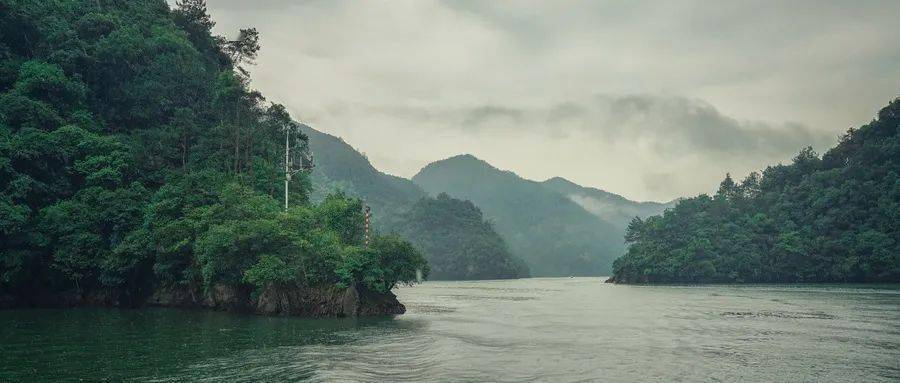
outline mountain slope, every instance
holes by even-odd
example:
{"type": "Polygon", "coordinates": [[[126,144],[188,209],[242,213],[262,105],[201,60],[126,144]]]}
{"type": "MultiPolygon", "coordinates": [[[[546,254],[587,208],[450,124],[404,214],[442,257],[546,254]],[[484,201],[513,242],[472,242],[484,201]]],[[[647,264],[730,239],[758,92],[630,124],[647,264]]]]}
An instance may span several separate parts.
{"type": "Polygon", "coordinates": [[[333,191],[342,191],[347,194],[361,198],[373,209],[373,223],[380,228],[394,227],[399,216],[420,199],[426,196],[425,192],[410,180],[381,172],[374,167],[366,157],[340,138],[318,131],[304,124],[301,128],[309,139],[309,146],[315,157],[315,166],[312,176],[312,200],[320,200],[333,191]]]}
{"type": "Polygon", "coordinates": [[[523,277],[528,275],[528,269],[519,258],[511,254],[504,239],[497,234],[489,222],[484,221],[481,211],[469,201],[463,201],[447,197],[432,198],[410,180],[390,175],[377,170],[367,158],[341,139],[304,125],[302,129],[309,139],[309,145],[315,156],[315,168],[311,176],[313,200],[322,200],[328,194],[338,191],[363,199],[372,209],[372,224],[376,231],[396,233],[413,243],[424,255],[431,265],[431,277],[437,279],[493,279],[523,277]]]}
{"type": "Polygon", "coordinates": [[[442,193],[435,198],[422,198],[404,215],[397,231],[424,252],[431,268],[430,279],[466,280],[471,279],[496,279],[524,277],[528,275],[528,269],[522,260],[511,254],[505,241],[494,229],[492,224],[484,220],[480,209],[470,202],[454,199],[442,193]]]}
{"type": "Polygon", "coordinates": [[[649,216],[660,214],[676,204],[677,200],[664,203],[656,202],[639,202],[630,200],[620,195],[594,188],[579,185],[561,177],[555,177],[542,182],[544,186],[563,194],[589,212],[621,228],[623,233],[629,222],[635,217],[645,218],[649,216]]]}
{"type": "Polygon", "coordinates": [[[527,263],[533,276],[595,275],[608,273],[613,259],[624,249],[620,228],[590,213],[563,195],[537,182],[526,180],[509,171],[502,171],[471,155],[461,155],[429,164],[413,177],[413,181],[431,194],[445,192],[453,197],[471,200],[484,211],[485,216],[494,221],[498,232],[506,238],[515,254],[520,255],[527,263]]]}

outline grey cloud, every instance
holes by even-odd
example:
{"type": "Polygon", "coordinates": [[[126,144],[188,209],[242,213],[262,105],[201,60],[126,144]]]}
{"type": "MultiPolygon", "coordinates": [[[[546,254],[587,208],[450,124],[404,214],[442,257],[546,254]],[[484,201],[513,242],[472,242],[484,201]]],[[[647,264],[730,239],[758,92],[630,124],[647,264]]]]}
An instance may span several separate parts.
{"type": "Polygon", "coordinates": [[[479,126],[488,121],[494,120],[507,121],[511,123],[520,123],[524,113],[522,110],[514,108],[490,105],[486,105],[464,110],[464,116],[462,119],[463,126],[479,126]]]}
{"type": "Polygon", "coordinates": [[[724,115],[713,106],[703,101],[676,96],[631,95],[622,97],[604,96],[597,98],[597,106],[607,110],[606,119],[594,126],[608,137],[620,136],[632,141],[641,141],[649,143],[662,154],[680,155],[686,152],[703,151],[710,156],[733,155],[744,155],[769,156],[795,152],[806,146],[820,147],[833,143],[835,136],[818,131],[798,123],[773,124],[760,121],[743,121],[724,115]]]}
{"type": "Polygon", "coordinates": [[[273,101],[284,103],[296,116],[369,152],[377,167],[408,177],[430,161],[468,151],[535,180],[558,175],[635,198],[670,199],[713,189],[726,171],[738,175],[789,158],[806,144],[820,151],[832,145],[842,131],[867,121],[889,100],[900,95],[900,48],[896,35],[900,1],[883,0],[847,1],[841,0],[753,1],[662,0],[658,1],[574,0],[545,1],[405,0],[388,1],[207,0],[219,34],[229,35],[252,25],[260,30],[262,50],[252,71],[253,85],[273,101]],[[664,172],[674,184],[660,186],[651,181],[664,172]]]}
{"type": "Polygon", "coordinates": [[[481,132],[501,128],[514,128],[523,122],[529,113],[527,110],[511,106],[485,105],[466,107],[452,107],[399,105],[375,105],[357,104],[350,106],[342,105],[328,108],[332,118],[341,118],[341,114],[372,114],[399,119],[420,126],[424,123],[436,123],[442,126],[446,125],[453,129],[471,132],[481,132]]]}
{"type": "Polygon", "coordinates": [[[587,113],[587,109],[585,106],[572,102],[561,102],[548,109],[546,121],[549,124],[565,123],[568,122],[577,121],[584,117],[587,113]]]}
{"type": "Polygon", "coordinates": [[[670,173],[649,173],[642,176],[643,183],[647,190],[654,192],[662,192],[670,188],[674,185],[678,184],[678,177],[670,173]]]}
{"type": "Polygon", "coordinates": [[[452,129],[476,134],[503,131],[522,131],[548,135],[551,139],[568,137],[572,133],[580,132],[595,139],[622,145],[647,145],[660,156],[668,157],[692,154],[712,159],[727,156],[737,157],[780,158],[798,151],[808,145],[820,150],[836,141],[836,135],[814,130],[800,123],[786,123],[776,124],[759,121],[743,121],[724,115],[712,105],[703,101],[680,96],[666,95],[599,95],[587,100],[559,102],[547,107],[530,107],[510,105],[487,105],[451,108],[426,106],[359,106],[339,109],[351,113],[363,111],[400,119],[411,125],[439,129],[452,129]]]}

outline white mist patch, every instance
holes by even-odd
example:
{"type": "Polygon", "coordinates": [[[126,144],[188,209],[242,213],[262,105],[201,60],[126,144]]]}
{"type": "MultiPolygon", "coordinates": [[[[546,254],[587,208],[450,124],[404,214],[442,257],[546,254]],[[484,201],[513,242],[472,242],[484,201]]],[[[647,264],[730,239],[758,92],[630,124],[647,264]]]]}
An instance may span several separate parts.
{"type": "Polygon", "coordinates": [[[602,218],[608,218],[610,215],[618,213],[618,209],[611,204],[602,201],[592,197],[574,194],[567,195],[567,197],[574,202],[590,213],[602,218]]]}

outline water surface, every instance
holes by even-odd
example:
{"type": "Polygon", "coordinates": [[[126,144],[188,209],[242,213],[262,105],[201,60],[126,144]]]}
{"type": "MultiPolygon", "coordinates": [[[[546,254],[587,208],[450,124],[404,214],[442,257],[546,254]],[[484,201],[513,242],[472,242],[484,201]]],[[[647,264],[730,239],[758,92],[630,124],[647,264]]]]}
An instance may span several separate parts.
{"type": "Polygon", "coordinates": [[[357,320],[316,320],[246,316],[215,312],[166,309],[117,310],[113,309],[32,310],[0,311],[0,381],[139,381],[162,382],[197,381],[641,381],[769,381],[900,382],[900,287],[895,285],[841,286],[625,286],[604,284],[599,277],[472,282],[433,282],[395,290],[409,313],[393,318],[357,320]]]}

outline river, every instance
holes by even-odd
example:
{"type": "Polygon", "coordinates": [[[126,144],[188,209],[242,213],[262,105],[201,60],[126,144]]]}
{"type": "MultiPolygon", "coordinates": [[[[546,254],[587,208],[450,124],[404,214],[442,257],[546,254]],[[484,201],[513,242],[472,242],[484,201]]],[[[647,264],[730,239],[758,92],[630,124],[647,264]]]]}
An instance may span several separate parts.
{"type": "Polygon", "coordinates": [[[167,309],[116,310],[112,309],[30,310],[0,310],[0,381],[136,381],[159,382],[202,381],[516,381],[622,381],[868,382],[900,382],[900,285],[625,286],[605,284],[597,277],[468,282],[431,282],[395,290],[409,312],[396,318],[325,320],[261,317],[214,312],[167,309]]]}

